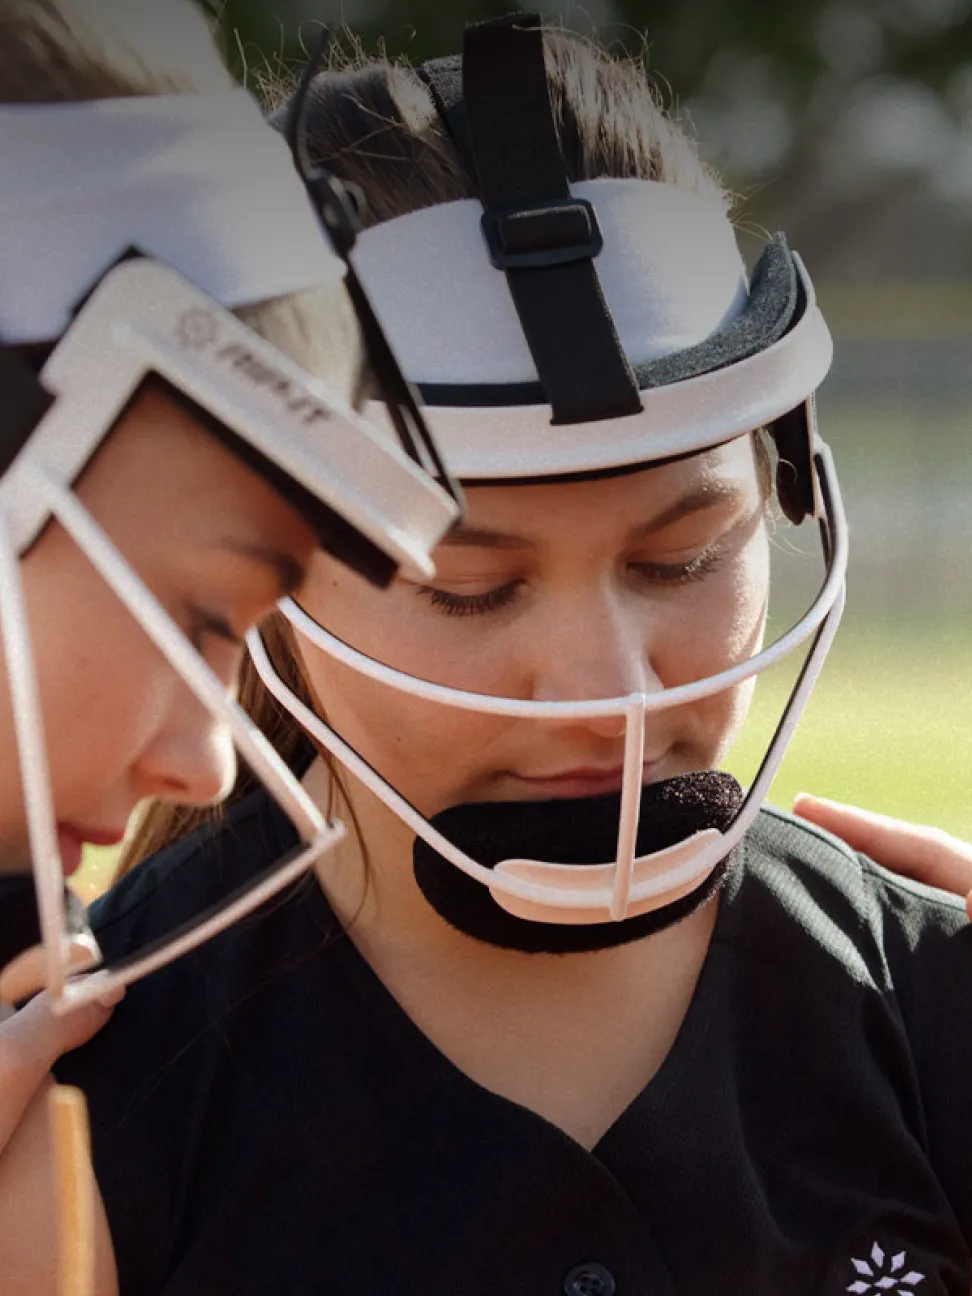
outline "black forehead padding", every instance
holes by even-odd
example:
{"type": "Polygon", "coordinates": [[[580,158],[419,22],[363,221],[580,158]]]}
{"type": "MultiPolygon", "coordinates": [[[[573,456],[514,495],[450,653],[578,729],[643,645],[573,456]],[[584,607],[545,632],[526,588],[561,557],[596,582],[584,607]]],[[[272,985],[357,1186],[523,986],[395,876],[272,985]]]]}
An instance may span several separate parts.
{"type": "MultiPolygon", "coordinates": [[[[40,942],[41,935],[35,885],[32,873],[0,874],[0,969],[4,968],[17,956],[40,942]]],[[[78,898],[69,888],[65,887],[66,928],[69,936],[89,932],[85,909],[78,898]]]]}
{"type": "Polygon", "coordinates": [[[149,386],[160,390],[174,403],[184,410],[226,446],[234,455],[248,466],[300,514],[316,534],[321,547],[378,587],[385,588],[396,575],[397,563],[337,512],[207,410],[159,375],[152,374],[139,390],[149,386]]]}
{"type": "Polygon", "coordinates": [[[54,399],[40,381],[38,374],[39,366],[32,362],[32,356],[25,349],[0,345],[0,390],[2,397],[0,404],[0,476],[4,473],[22,449],[52,404],[54,399]]]}
{"type": "MultiPolygon", "coordinates": [[[[493,899],[487,887],[448,862],[421,838],[412,846],[415,878],[427,901],[449,923],[466,934],[499,947],[538,953],[570,953],[610,947],[646,936],[688,915],[715,892],[727,873],[732,857],[725,858],[697,889],[680,900],[655,911],[619,922],[577,925],[528,921],[507,913],[493,899]]],[[[566,864],[604,863],[615,859],[620,812],[620,793],[591,798],[468,804],[452,808],[430,820],[435,829],[479,864],[491,868],[505,859],[522,858],[566,864]]],[[[730,775],[708,770],[647,785],[643,790],[636,853],[643,856],[666,848],[708,827],[726,831],[743,801],[742,789],[730,775]]]]}
{"type": "Polygon", "coordinates": [[[777,233],[765,247],[753,270],[749,300],[744,311],[723,329],[702,342],[666,357],[635,366],[640,388],[664,386],[725,368],[768,349],[790,329],[798,315],[801,297],[795,263],[782,233],[777,233]]]}

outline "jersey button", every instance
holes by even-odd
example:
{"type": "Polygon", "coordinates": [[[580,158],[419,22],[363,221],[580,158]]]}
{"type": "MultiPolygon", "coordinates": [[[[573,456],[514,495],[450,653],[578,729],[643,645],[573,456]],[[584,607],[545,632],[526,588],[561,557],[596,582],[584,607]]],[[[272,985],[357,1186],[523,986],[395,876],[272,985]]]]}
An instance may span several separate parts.
{"type": "Polygon", "coordinates": [[[564,1296],[614,1296],[616,1289],[614,1277],[606,1267],[596,1262],[589,1262],[577,1266],[568,1273],[564,1281],[564,1296]]]}

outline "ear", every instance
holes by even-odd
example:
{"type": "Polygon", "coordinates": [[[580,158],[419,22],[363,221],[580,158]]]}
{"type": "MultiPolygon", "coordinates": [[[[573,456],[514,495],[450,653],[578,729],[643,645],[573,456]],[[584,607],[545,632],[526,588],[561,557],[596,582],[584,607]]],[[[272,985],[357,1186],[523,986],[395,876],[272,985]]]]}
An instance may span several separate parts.
{"type": "Polygon", "coordinates": [[[768,429],[776,445],[778,460],[776,485],[779,502],[784,514],[792,524],[798,525],[806,518],[819,516],[818,498],[815,483],[813,448],[816,437],[816,421],[815,402],[812,395],[805,403],[785,414],[770,424],[768,429]]]}

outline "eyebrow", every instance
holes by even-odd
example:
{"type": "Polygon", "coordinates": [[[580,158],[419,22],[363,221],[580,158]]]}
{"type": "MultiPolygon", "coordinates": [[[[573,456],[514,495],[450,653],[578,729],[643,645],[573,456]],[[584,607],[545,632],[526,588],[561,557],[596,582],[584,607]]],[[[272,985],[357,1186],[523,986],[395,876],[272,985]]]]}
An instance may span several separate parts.
{"type": "MultiPolygon", "coordinates": [[[[682,497],[649,521],[632,529],[630,538],[640,538],[660,532],[686,517],[724,504],[739,504],[746,496],[746,491],[737,484],[723,481],[713,481],[704,484],[682,497]]],[[[530,538],[512,533],[459,524],[441,540],[440,546],[490,548],[507,550],[536,548],[536,543],[530,538]]]]}
{"type": "Polygon", "coordinates": [[[461,524],[452,529],[439,543],[444,547],[472,547],[509,549],[536,548],[535,543],[531,539],[511,533],[500,532],[484,528],[472,527],[461,524]]]}
{"type": "Polygon", "coordinates": [[[662,531],[688,516],[728,504],[736,505],[745,500],[747,493],[740,485],[724,481],[712,481],[703,484],[664,510],[649,522],[634,529],[633,536],[640,537],[652,535],[662,531]]]}
{"type": "Polygon", "coordinates": [[[307,569],[290,555],[284,552],[259,543],[250,543],[227,538],[222,541],[222,547],[232,552],[254,560],[271,569],[277,580],[281,597],[291,593],[303,584],[307,576],[307,569]]]}

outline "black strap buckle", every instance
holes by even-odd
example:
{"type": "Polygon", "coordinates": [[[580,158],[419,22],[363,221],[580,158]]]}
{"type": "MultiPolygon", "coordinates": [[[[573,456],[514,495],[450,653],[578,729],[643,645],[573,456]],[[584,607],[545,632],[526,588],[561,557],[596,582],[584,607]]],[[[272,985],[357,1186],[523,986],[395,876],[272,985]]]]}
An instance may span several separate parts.
{"type": "Polygon", "coordinates": [[[481,227],[492,265],[500,270],[543,268],[596,258],[603,248],[603,237],[594,208],[588,200],[573,198],[557,198],[535,202],[529,207],[503,211],[486,210],[481,219],[481,227]]]}

